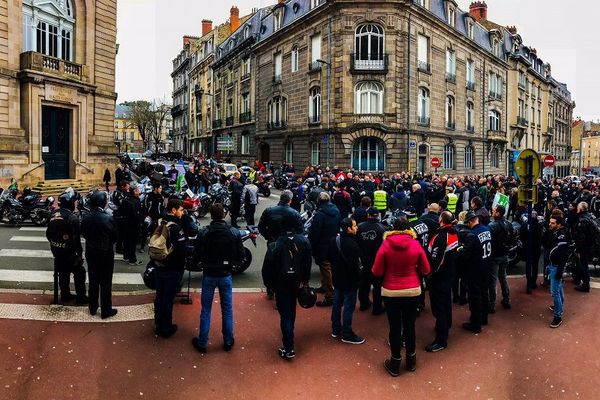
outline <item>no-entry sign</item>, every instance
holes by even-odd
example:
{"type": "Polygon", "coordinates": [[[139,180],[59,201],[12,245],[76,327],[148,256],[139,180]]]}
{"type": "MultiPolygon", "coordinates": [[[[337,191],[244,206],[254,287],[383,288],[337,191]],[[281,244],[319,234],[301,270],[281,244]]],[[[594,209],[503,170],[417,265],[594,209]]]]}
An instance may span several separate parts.
{"type": "Polygon", "coordinates": [[[431,166],[434,168],[439,168],[441,164],[440,159],[436,157],[433,157],[431,160],[431,166]]]}
{"type": "Polygon", "coordinates": [[[545,167],[549,168],[553,167],[555,163],[555,159],[554,156],[550,155],[546,155],[543,160],[543,163],[545,167]]]}

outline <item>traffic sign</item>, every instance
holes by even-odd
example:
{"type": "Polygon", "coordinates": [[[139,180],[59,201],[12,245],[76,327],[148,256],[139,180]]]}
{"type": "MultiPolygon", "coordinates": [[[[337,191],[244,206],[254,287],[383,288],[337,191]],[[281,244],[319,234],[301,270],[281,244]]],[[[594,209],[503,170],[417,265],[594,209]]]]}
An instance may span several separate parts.
{"type": "Polygon", "coordinates": [[[410,140],[409,143],[409,148],[411,149],[415,149],[417,146],[417,141],[415,140],[410,140]]]}
{"type": "Polygon", "coordinates": [[[555,160],[554,156],[550,155],[546,155],[543,160],[543,163],[545,167],[550,168],[554,166],[556,160],[555,160]]]}
{"type": "Polygon", "coordinates": [[[525,185],[519,185],[518,190],[518,201],[519,205],[524,206],[531,204],[537,204],[538,200],[538,189],[537,185],[533,185],[533,186],[529,188],[525,185]]]}
{"type": "Polygon", "coordinates": [[[435,157],[434,156],[431,160],[431,166],[434,168],[439,168],[441,164],[441,162],[439,158],[435,157]]]}
{"type": "Polygon", "coordinates": [[[520,181],[520,182],[526,184],[530,178],[533,183],[540,176],[541,168],[542,163],[539,154],[534,150],[530,149],[526,149],[521,151],[519,155],[515,164],[515,170],[520,181]],[[528,160],[531,160],[531,169],[528,168],[528,160]],[[531,174],[531,176],[527,175],[531,174]]]}

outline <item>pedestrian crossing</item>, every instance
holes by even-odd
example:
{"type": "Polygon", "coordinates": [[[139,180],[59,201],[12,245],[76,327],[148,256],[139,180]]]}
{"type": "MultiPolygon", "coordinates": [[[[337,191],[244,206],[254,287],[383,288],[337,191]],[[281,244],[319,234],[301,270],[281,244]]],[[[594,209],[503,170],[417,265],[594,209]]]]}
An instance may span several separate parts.
{"type": "MultiPolygon", "coordinates": [[[[25,288],[29,285],[35,286],[41,284],[52,285],[54,281],[53,272],[53,256],[47,245],[45,234],[46,227],[39,227],[27,226],[18,228],[9,228],[11,233],[0,249],[0,282],[12,282],[20,288],[25,288]]],[[[121,254],[115,254],[115,261],[122,261],[115,264],[115,272],[113,276],[113,284],[120,285],[132,285],[137,287],[144,284],[141,272],[145,267],[130,267],[124,262],[121,254]],[[119,272],[119,268],[126,268],[127,272],[119,272]]],[[[86,242],[82,238],[82,243],[86,242]]]]}

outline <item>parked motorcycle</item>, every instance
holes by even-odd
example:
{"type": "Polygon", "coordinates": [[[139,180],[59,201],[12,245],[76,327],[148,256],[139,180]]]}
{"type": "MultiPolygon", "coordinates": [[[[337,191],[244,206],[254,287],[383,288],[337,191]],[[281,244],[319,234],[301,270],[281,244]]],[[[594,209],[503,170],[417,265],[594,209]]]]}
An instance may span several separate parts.
{"type": "Polygon", "coordinates": [[[273,176],[272,174],[264,174],[261,180],[257,183],[258,191],[265,197],[269,197],[271,193],[271,189],[272,185],[271,183],[273,176]]]}
{"type": "MultiPolygon", "coordinates": [[[[41,194],[37,192],[33,192],[30,188],[25,188],[22,195],[18,199],[8,191],[9,193],[2,202],[3,216],[7,219],[7,223],[13,225],[18,225],[27,220],[31,220],[36,226],[43,226],[47,225],[54,207],[54,197],[50,196],[45,200],[42,200],[41,194]]],[[[3,192],[2,197],[5,196],[3,192]]]]}
{"type": "Polygon", "coordinates": [[[224,208],[225,216],[228,215],[231,202],[230,196],[226,186],[216,183],[210,186],[208,193],[200,193],[197,198],[199,203],[197,208],[194,214],[197,218],[201,218],[208,214],[211,205],[217,203],[223,204],[224,208]]]}
{"type": "MultiPolygon", "coordinates": [[[[240,265],[233,265],[232,272],[234,274],[238,274],[242,273],[247,270],[250,266],[252,262],[252,254],[250,250],[244,245],[244,258],[240,265]]],[[[258,229],[253,226],[249,226],[247,230],[239,229],[242,236],[242,242],[251,241],[255,247],[257,246],[256,239],[258,236],[258,229]]]]}

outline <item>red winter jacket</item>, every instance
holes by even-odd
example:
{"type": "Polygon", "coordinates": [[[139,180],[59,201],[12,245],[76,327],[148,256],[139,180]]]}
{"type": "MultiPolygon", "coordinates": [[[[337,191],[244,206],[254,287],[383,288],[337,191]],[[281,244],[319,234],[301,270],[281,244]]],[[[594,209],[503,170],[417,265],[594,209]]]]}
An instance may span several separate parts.
{"type": "Polygon", "coordinates": [[[389,231],[384,236],[384,240],[376,256],[372,271],[373,275],[377,277],[383,277],[383,288],[390,290],[399,290],[416,288],[420,286],[420,281],[419,276],[427,276],[430,272],[430,266],[426,254],[419,242],[415,240],[416,236],[413,231],[389,231]]]}

